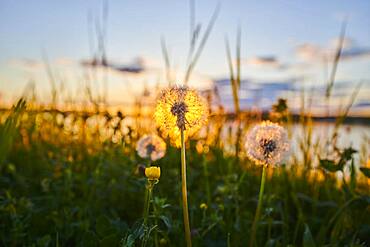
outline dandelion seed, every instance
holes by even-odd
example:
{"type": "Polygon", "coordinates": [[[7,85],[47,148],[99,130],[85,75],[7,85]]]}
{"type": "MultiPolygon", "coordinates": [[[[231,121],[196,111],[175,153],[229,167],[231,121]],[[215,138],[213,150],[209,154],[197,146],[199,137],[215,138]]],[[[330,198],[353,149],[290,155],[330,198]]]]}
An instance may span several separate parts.
{"type": "Polygon", "coordinates": [[[191,136],[196,132],[207,122],[208,112],[207,104],[203,98],[199,96],[197,92],[186,87],[175,86],[167,89],[162,92],[159,97],[157,103],[154,116],[157,124],[163,132],[171,138],[171,140],[175,140],[175,145],[180,147],[180,139],[181,131],[185,131],[185,137],[191,136]]]}
{"type": "Polygon", "coordinates": [[[137,145],[136,149],[140,157],[145,158],[149,158],[153,161],[157,160],[161,158],[165,155],[166,149],[166,144],[163,140],[163,139],[156,135],[143,135],[145,136],[141,137],[137,144],[137,145]]]}
{"type": "Polygon", "coordinates": [[[158,180],[160,177],[161,172],[160,171],[160,167],[152,166],[145,169],[145,175],[148,179],[149,180],[158,180]]]}
{"type": "Polygon", "coordinates": [[[247,135],[246,141],[245,145],[247,154],[249,158],[258,164],[265,165],[275,165],[282,161],[282,160],[289,149],[289,144],[286,130],[278,124],[269,121],[265,121],[260,124],[252,128],[247,135]]]}

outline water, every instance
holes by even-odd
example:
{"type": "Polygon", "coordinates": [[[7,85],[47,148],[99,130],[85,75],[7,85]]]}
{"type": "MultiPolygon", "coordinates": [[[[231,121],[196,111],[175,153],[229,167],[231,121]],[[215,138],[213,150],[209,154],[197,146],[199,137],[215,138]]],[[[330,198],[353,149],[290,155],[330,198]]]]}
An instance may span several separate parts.
{"type": "MultiPolygon", "coordinates": [[[[344,124],[338,128],[337,144],[336,146],[341,149],[351,147],[359,152],[355,154],[355,162],[357,166],[361,166],[360,160],[360,154],[368,158],[369,158],[370,152],[370,125],[350,124],[344,124]]],[[[332,143],[333,135],[335,127],[333,123],[323,123],[314,123],[312,129],[311,146],[318,144],[318,148],[314,154],[316,158],[319,154],[321,158],[334,158],[332,150],[328,144],[328,143],[332,143]]],[[[305,129],[302,125],[298,123],[289,128],[291,144],[290,156],[294,155],[298,157],[301,157],[300,143],[303,139],[306,133],[304,133],[305,129]]],[[[221,137],[224,142],[225,152],[234,153],[236,132],[237,126],[234,122],[228,122],[223,127],[221,137]],[[234,140],[229,140],[231,136],[234,140]]],[[[317,159],[312,159],[315,160],[314,166],[317,166],[317,159]]],[[[242,139],[244,142],[243,136],[242,139]]]]}

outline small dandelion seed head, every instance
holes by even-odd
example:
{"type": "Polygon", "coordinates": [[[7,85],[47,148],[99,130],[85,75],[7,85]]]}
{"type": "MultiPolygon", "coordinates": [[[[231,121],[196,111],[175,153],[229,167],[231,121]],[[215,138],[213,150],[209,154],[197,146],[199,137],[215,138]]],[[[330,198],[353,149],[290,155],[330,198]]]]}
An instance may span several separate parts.
{"type": "Polygon", "coordinates": [[[156,135],[143,135],[145,136],[141,137],[137,143],[136,149],[138,153],[139,156],[143,158],[148,158],[152,160],[153,161],[157,160],[161,158],[165,155],[166,149],[166,144],[161,137],[160,137],[156,135]]]}
{"type": "Polygon", "coordinates": [[[278,124],[269,121],[265,121],[255,126],[248,132],[245,145],[247,154],[249,158],[258,164],[265,165],[275,165],[281,162],[289,149],[289,145],[288,136],[286,130],[278,124]]]}
{"type": "Polygon", "coordinates": [[[191,136],[195,133],[207,122],[208,114],[208,107],[206,102],[196,91],[185,87],[176,86],[164,89],[158,98],[154,116],[156,123],[164,134],[169,136],[173,144],[174,143],[178,143],[180,138],[181,130],[185,131],[185,137],[191,136]]]}

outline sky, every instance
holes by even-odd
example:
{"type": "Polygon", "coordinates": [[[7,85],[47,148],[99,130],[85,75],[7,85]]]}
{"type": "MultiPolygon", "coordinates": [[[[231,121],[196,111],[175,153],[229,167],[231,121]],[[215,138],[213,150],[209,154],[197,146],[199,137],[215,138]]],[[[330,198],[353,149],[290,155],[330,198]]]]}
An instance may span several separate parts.
{"type": "MultiPolygon", "coordinates": [[[[235,38],[238,25],[242,31],[242,78],[254,78],[258,80],[286,80],[298,77],[305,77],[311,83],[323,83],[325,76],[325,67],[321,57],[327,57],[331,61],[343,19],[348,19],[345,47],[348,55],[339,66],[337,79],[350,82],[365,81],[366,85],[370,79],[370,1],[363,0],[293,1],[286,0],[264,1],[220,0],[221,1],[204,0],[195,2],[196,23],[201,23],[201,31],[203,32],[216,6],[220,4],[220,11],[214,27],[194,72],[202,77],[216,79],[228,77],[228,69],[225,48],[225,36],[229,38],[233,51],[235,47],[235,38]]],[[[67,87],[76,90],[81,86],[79,81],[84,77],[83,69],[79,68],[80,61],[91,59],[91,46],[89,46],[89,15],[99,20],[103,7],[103,1],[97,0],[35,1],[23,0],[0,0],[0,90],[3,100],[9,100],[18,96],[30,80],[34,81],[42,99],[49,89],[42,54],[46,54],[54,72],[67,83],[67,87]]],[[[162,36],[166,41],[173,69],[180,73],[185,70],[186,56],[189,46],[190,18],[189,1],[160,0],[120,1],[108,1],[108,11],[106,43],[106,49],[108,60],[118,65],[130,65],[140,58],[152,67],[163,71],[164,65],[160,41],[162,36]]],[[[109,86],[112,98],[120,99],[120,90],[125,91],[124,81],[117,73],[113,73],[109,86]]],[[[195,85],[202,82],[198,80],[195,85]]]]}

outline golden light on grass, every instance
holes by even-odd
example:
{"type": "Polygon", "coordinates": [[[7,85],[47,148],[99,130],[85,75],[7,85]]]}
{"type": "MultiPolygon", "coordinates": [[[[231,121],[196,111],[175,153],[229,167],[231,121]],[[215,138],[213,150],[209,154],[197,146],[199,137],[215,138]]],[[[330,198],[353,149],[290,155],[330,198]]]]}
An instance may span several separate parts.
{"type": "Polygon", "coordinates": [[[161,137],[158,136],[153,134],[154,135],[145,135],[141,137],[137,143],[136,148],[136,150],[139,156],[143,158],[148,158],[152,161],[155,161],[161,158],[165,155],[166,149],[166,144],[161,137]]]}
{"type": "Polygon", "coordinates": [[[249,246],[253,247],[255,243],[256,233],[259,217],[261,212],[264,189],[266,177],[266,168],[280,163],[289,149],[288,135],[286,130],[278,124],[267,121],[263,121],[263,122],[255,126],[248,132],[245,145],[247,154],[248,157],[257,164],[263,165],[260,188],[257,207],[256,212],[252,226],[249,246]]]}
{"type": "Polygon", "coordinates": [[[185,233],[187,247],[192,247],[187,197],[186,172],[186,165],[185,142],[187,138],[196,132],[207,122],[208,116],[208,109],[206,101],[194,90],[190,89],[187,87],[174,86],[164,90],[159,96],[155,111],[154,117],[157,124],[162,131],[170,137],[177,147],[181,145],[181,163],[182,185],[183,212],[185,233]]]}

